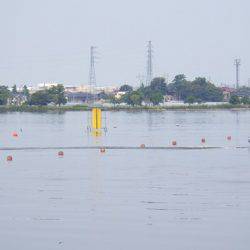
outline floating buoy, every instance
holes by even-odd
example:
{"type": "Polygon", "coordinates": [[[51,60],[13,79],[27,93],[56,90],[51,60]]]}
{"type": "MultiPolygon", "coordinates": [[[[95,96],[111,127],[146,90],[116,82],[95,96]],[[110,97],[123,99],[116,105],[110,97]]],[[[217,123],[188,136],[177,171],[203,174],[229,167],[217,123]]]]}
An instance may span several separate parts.
{"type": "Polygon", "coordinates": [[[145,144],[141,144],[140,147],[141,148],[145,148],[146,147],[145,144]]]}
{"type": "Polygon", "coordinates": [[[101,148],[100,151],[101,153],[105,153],[106,152],[105,148],[101,148]]]}
{"type": "Polygon", "coordinates": [[[12,135],[14,137],[18,137],[18,133],[17,132],[13,132],[12,135]]]}
{"type": "Polygon", "coordinates": [[[176,146],[177,145],[177,141],[172,141],[172,146],[176,146]]]}
{"type": "Polygon", "coordinates": [[[59,151],[58,154],[59,157],[63,157],[64,156],[64,152],[63,151],[59,151]]]}
{"type": "Polygon", "coordinates": [[[8,156],[7,157],[7,161],[10,161],[8,162],[13,161],[13,157],[10,155],[8,156]]]}
{"type": "Polygon", "coordinates": [[[227,136],[227,140],[230,141],[232,140],[232,137],[231,136],[227,136]]]}
{"type": "Polygon", "coordinates": [[[204,138],[202,138],[201,141],[202,143],[206,143],[206,139],[204,138]]]}

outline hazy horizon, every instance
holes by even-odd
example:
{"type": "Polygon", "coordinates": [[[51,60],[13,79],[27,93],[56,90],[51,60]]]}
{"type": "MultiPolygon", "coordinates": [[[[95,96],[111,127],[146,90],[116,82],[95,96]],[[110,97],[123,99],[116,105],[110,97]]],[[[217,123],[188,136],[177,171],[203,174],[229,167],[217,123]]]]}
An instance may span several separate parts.
{"type": "Polygon", "coordinates": [[[92,45],[97,46],[98,56],[96,67],[96,76],[98,85],[114,85],[126,83],[133,85],[138,85],[138,75],[145,75],[146,69],[146,47],[148,39],[152,41],[154,48],[154,76],[167,76],[171,81],[176,74],[184,73],[189,79],[199,76],[210,78],[213,83],[234,85],[235,79],[234,58],[241,58],[242,62],[240,77],[241,84],[246,84],[250,76],[250,51],[248,47],[250,43],[250,35],[248,31],[250,2],[246,0],[234,1],[230,0],[212,1],[200,1],[196,0],[180,1],[157,0],[151,3],[140,0],[136,1],[129,0],[125,1],[109,0],[101,2],[96,0],[71,0],[38,1],[26,0],[21,1],[12,0],[1,3],[0,18],[0,24],[2,35],[0,42],[0,84],[17,85],[25,84],[29,85],[44,82],[54,82],[79,85],[88,83],[89,59],[89,49],[92,45]]]}

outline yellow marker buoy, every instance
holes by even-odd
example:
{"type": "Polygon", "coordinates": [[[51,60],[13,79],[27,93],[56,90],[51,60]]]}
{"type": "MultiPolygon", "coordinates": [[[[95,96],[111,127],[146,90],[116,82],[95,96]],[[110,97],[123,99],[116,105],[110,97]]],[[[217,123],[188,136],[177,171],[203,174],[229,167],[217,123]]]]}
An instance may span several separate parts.
{"type": "Polygon", "coordinates": [[[92,128],[95,129],[101,129],[102,127],[102,112],[100,108],[93,108],[92,111],[92,128]]]}

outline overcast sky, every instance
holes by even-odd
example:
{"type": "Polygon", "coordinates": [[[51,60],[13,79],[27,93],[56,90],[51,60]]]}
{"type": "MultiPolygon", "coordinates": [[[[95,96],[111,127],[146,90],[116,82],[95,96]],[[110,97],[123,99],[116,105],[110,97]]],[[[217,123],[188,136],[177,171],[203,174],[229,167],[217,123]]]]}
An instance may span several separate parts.
{"type": "Polygon", "coordinates": [[[183,73],[190,79],[199,76],[210,77],[212,81],[218,84],[235,84],[235,73],[233,64],[234,58],[240,57],[242,61],[241,72],[241,82],[246,84],[250,75],[250,0],[156,0],[152,1],[140,0],[10,0],[1,0],[0,14],[0,84],[22,84],[35,85],[41,82],[56,82],[68,84],[83,84],[88,82],[89,60],[89,47],[93,45],[98,47],[98,61],[96,65],[96,72],[98,85],[109,85],[127,83],[134,85],[138,84],[138,74],[145,75],[146,69],[146,42],[151,39],[154,47],[154,76],[169,76],[170,81],[176,74],[183,73]]]}

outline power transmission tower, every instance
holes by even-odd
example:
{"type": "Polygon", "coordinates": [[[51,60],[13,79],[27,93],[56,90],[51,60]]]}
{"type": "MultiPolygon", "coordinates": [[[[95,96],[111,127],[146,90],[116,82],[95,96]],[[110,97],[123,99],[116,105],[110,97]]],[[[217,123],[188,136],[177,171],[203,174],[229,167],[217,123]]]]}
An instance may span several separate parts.
{"type": "Polygon", "coordinates": [[[149,41],[147,47],[147,65],[146,80],[146,84],[147,86],[150,85],[151,82],[153,78],[153,61],[152,63],[153,54],[152,43],[153,42],[149,41]]]}
{"type": "Polygon", "coordinates": [[[240,88],[239,87],[239,80],[240,82],[239,77],[240,70],[241,60],[239,59],[235,59],[234,66],[235,64],[236,70],[236,89],[240,88]]]}
{"type": "Polygon", "coordinates": [[[92,46],[90,48],[90,60],[89,77],[89,85],[90,93],[90,97],[94,96],[94,90],[96,86],[96,78],[95,69],[96,55],[95,57],[96,51],[96,47],[92,46]]]}

